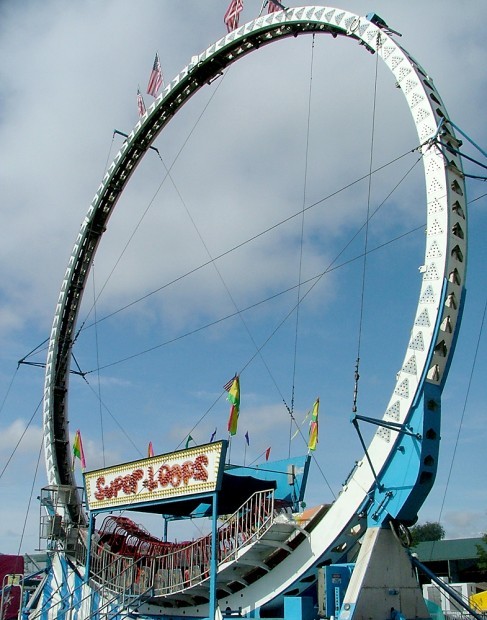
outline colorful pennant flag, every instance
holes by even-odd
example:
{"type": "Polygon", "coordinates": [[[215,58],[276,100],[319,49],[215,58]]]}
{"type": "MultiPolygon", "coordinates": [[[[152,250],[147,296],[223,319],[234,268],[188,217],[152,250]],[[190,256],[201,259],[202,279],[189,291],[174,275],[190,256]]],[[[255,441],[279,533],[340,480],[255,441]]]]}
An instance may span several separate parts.
{"type": "Polygon", "coordinates": [[[271,447],[268,447],[265,452],[265,460],[268,461],[269,459],[270,453],[271,451],[271,447]]]}
{"type": "MultiPolygon", "coordinates": [[[[301,423],[301,426],[303,426],[311,414],[311,410],[309,410],[306,414],[301,423]]],[[[294,433],[291,438],[292,441],[300,432],[300,428],[298,426],[296,430],[294,433]]]]}
{"type": "Polygon", "coordinates": [[[212,434],[210,438],[210,443],[212,443],[213,442],[217,432],[217,427],[216,427],[212,434]]]}
{"type": "Polygon", "coordinates": [[[137,105],[138,109],[139,117],[141,117],[145,114],[146,110],[146,108],[142,94],[140,93],[140,89],[138,89],[137,92],[137,105]]]}
{"type": "Polygon", "coordinates": [[[156,97],[159,90],[163,83],[162,71],[158,55],[158,53],[156,53],[154,62],[153,67],[151,72],[147,89],[147,93],[151,96],[156,97]]]}
{"type": "Polygon", "coordinates": [[[148,447],[148,456],[149,458],[154,457],[154,453],[153,446],[152,442],[149,442],[148,447]]]}
{"type": "Polygon", "coordinates": [[[83,472],[86,468],[86,463],[83,448],[80,430],[77,430],[75,436],[73,443],[73,463],[72,467],[74,471],[75,458],[80,459],[83,472]]]}
{"type": "Polygon", "coordinates": [[[227,28],[227,31],[230,32],[234,30],[238,27],[239,19],[239,15],[243,8],[243,0],[231,0],[231,1],[224,16],[224,22],[227,28]]]}
{"type": "Polygon", "coordinates": [[[318,425],[319,403],[319,398],[317,398],[314,404],[311,417],[310,427],[309,434],[308,449],[313,451],[316,450],[317,445],[318,441],[318,425]]]}
{"type": "Polygon", "coordinates": [[[194,441],[194,440],[191,435],[188,435],[188,437],[185,445],[185,449],[188,449],[189,443],[191,441],[195,442],[194,441]]]}
{"type": "Polygon", "coordinates": [[[228,421],[228,431],[231,436],[235,435],[237,431],[239,413],[240,403],[240,389],[239,378],[236,374],[232,381],[231,387],[229,389],[229,393],[227,398],[231,404],[230,414],[228,421]]]}
{"type": "Polygon", "coordinates": [[[245,436],[246,442],[248,446],[250,445],[249,438],[248,430],[245,434],[245,436]]]}

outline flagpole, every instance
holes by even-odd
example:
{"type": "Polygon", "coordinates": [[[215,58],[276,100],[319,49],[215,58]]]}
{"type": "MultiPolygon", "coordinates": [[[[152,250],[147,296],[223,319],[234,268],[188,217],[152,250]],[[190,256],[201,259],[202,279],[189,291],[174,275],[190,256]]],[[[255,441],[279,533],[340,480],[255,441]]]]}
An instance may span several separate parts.
{"type": "Polygon", "coordinates": [[[249,467],[259,460],[261,457],[265,456],[267,451],[270,448],[266,448],[263,452],[258,455],[249,465],[249,467]]]}
{"type": "Polygon", "coordinates": [[[243,464],[245,468],[246,462],[246,454],[247,448],[247,444],[245,441],[244,450],[244,460],[243,464]]]}

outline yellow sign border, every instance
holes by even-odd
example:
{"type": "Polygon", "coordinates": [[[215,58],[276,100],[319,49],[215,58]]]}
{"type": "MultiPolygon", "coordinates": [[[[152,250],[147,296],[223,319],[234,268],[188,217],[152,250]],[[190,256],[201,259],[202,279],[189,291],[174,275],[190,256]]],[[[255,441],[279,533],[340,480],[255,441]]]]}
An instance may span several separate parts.
{"type": "Polygon", "coordinates": [[[113,466],[84,473],[87,503],[89,510],[107,509],[122,506],[136,506],[143,503],[158,502],[173,499],[179,499],[198,494],[214,493],[221,482],[221,473],[225,458],[227,441],[220,441],[113,466]]]}

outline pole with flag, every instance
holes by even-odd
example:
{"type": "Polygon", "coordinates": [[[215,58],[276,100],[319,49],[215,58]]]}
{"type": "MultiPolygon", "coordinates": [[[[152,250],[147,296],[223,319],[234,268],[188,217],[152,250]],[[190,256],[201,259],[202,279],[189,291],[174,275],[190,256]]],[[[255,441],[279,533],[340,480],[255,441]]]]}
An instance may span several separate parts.
{"type": "Polygon", "coordinates": [[[138,87],[137,94],[137,105],[138,109],[139,117],[141,117],[145,114],[146,110],[146,108],[144,100],[139,88],[138,87]]]}
{"type": "MultiPolygon", "coordinates": [[[[237,431],[239,413],[240,403],[240,389],[239,376],[236,374],[231,382],[231,384],[228,390],[228,396],[227,398],[231,404],[230,414],[228,421],[228,431],[231,436],[235,435],[237,431]]],[[[224,386],[226,390],[230,382],[224,386]]]]}
{"type": "Polygon", "coordinates": [[[73,458],[72,469],[74,472],[75,458],[80,459],[83,472],[86,468],[86,463],[83,448],[80,430],[77,430],[75,436],[73,443],[73,458]]]}
{"type": "Polygon", "coordinates": [[[148,458],[150,458],[154,457],[154,453],[153,446],[152,442],[150,441],[148,445],[148,458]]]}
{"type": "Polygon", "coordinates": [[[308,446],[308,450],[311,451],[317,450],[316,449],[318,441],[318,425],[319,403],[319,398],[317,398],[313,406],[310,425],[308,446]]]}
{"type": "Polygon", "coordinates": [[[243,9],[243,0],[231,0],[231,1],[224,16],[224,22],[226,26],[229,33],[237,28],[239,23],[239,17],[240,13],[243,9]]]}
{"type": "Polygon", "coordinates": [[[147,88],[147,93],[153,97],[157,97],[158,92],[163,83],[163,79],[161,67],[158,55],[156,52],[154,63],[150,76],[147,88]]]}
{"type": "Polygon", "coordinates": [[[195,443],[193,437],[190,435],[188,435],[188,437],[186,441],[185,448],[186,449],[188,449],[190,441],[194,441],[192,442],[195,443]]]}
{"type": "Polygon", "coordinates": [[[268,14],[279,11],[284,9],[284,7],[280,2],[276,2],[273,0],[268,0],[267,6],[268,8],[268,14]]]}
{"type": "Polygon", "coordinates": [[[269,459],[270,454],[271,450],[271,447],[268,447],[265,452],[265,457],[266,463],[269,459]]]}

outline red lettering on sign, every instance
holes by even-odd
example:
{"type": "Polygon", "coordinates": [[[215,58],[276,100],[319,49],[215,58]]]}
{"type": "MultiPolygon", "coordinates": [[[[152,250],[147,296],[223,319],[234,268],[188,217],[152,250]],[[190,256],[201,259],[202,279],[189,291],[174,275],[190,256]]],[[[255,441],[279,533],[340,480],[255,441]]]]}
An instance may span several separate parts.
{"type": "Polygon", "coordinates": [[[138,468],[123,476],[117,476],[107,485],[105,476],[101,476],[96,479],[96,488],[93,494],[96,500],[101,501],[118,497],[120,493],[127,495],[134,495],[138,493],[139,480],[150,493],[159,487],[163,488],[169,485],[176,489],[183,483],[185,487],[192,481],[199,482],[206,482],[209,476],[208,471],[209,459],[206,454],[201,454],[194,459],[185,461],[181,465],[177,463],[173,465],[163,464],[155,473],[153,466],[149,465],[146,470],[138,468]]]}
{"type": "Polygon", "coordinates": [[[166,465],[162,465],[159,470],[158,478],[160,486],[165,488],[168,484],[170,479],[169,471],[170,473],[170,468],[166,465]]]}
{"type": "Polygon", "coordinates": [[[208,473],[206,469],[209,463],[209,459],[208,459],[207,455],[199,455],[195,460],[195,472],[193,476],[194,479],[200,481],[208,481],[208,473]]]}
{"type": "Polygon", "coordinates": [[[189,481],[193,476],[194,475],[195,467],[192,461],[186,461],[182,464],[181,468],[182,474],[182,478],[185,486],[188,486],[187,485],[189,481]]]}

